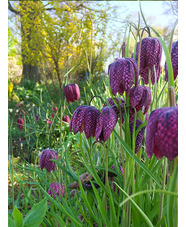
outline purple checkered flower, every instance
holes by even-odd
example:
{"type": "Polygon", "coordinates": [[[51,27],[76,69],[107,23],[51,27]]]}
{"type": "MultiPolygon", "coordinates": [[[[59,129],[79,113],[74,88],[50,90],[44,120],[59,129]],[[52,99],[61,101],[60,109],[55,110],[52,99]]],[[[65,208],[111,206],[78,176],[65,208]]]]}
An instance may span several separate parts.
{"type": "MultiPolygon", "coordinates": [[[[177,41],[173,43],[172,44],[171,57],[172,65],[173,69],[174,79],[175,80],[178,74],[178,41],[177,41]]],[[[166,62],[165,64],[165,81],[168,81],[168,74],[166,62]]]]}
{"type": "Polygon", "coordinates": [[[36,114],[34,114],[34,116],[37,123],[39,120],[39,116],[36,114]]]}
{"type": "MultiPolygon", "coordinates": [[[[112,98],[107,98],[107,100],[111,107],[114,106],[115,106],[115,104],[112,98]]],[[[121,97],[121,101],[118,97],[113,99],[115,100],[115,101],[119,106],[120,102],[122,103],[125,103],[123,99],[121,97]]]]}
{"type": "Polygon", "coordinates": [[[17,123],[20,130],[24,129],[23,128],[24,120],[22,118],[18,118],[20,119],[17,119],[17,123]]]}
{"type": "Polygon", "coordinates": [[[150,106],[151,101],[152,97],[150,88],[146,86],[142,86],[138,85],[137,87],[134,87],[130,89],[130,104],[132,108],[136,108],[137,113],[140,109],[144,115],[145,114],[146,114],[150,106]]]}
{"type": "MultiPolygon", "coordinates": [[[[142,40],[140,56],[140,66],[139,73],[144,80],[144,83],[147,84],[149,83],[149,70],[151,70],[151,79],[153,85],[155,83],[155,79],[154,66],[155,66],[157,81],[158,82],[160,74],[160,65],[162,53],[162,47],[160,42],[158,38],[148,37],[142,40]]],[[[135,58],[138,62],[138,57],[140,41],[139,43],[138,41],[136,51],[136,56],[135,58]]]]}
{"type": "Polygon", "coordinates": [[[80,99],[80,90],[78,85],[76,84],[70,84],[64,87],[64,93],[68,103],[74,102],[76,99],[76,101],[80,99]]]}
{"type": "MultiPolygon", "coordinates": [[[[59,183],[51,183],[50,187],[48,191],[48,194],[54,198],[56,198],[56,193],[59,197],[59,183]]],[[[64,192],[65,188],[61,183],[60,188],[61,194],[64,198],[64,192]]]]}
{"type": "Polygon", "coordinates": [[[70,119],[68,115],[62,117],[62,121],[69,123],[70,123],[70,119]]]}
{"type": "Polygon", "coordinates": [[[115,61],[108,66],[108,73],[110,76],[110,84],[111,90],[114,96],[115,96],[118,91],[121,96],[125,91],[129,94],[131,88],[133,84],[137,85],[138,81],[138,69],[137,62],[135,59],[131,58],[120,58],[115,61]]]}
{"type": "MultiPolygon", "coordinates": [[[[144,134],[145,128],[144,126],[139,132],[136,138],[135,149],[135,153],[139,153],[138,152],[141,146],[144,134]]],[[[131,141],[131,145],[132,143],[132,138],[133,132],[134,122],[135,121],[131,122],[129,126],[130,127],[131,141]]],[[[141,120],[137,119],[136,121],[135,128],[135,132],[143,122],[141,120]]]]}
{"type": "Polygon", "coordinates": [[[97,128],[98,131],[101,132],[99,137],[100,141],[104,141],[105,142],[110,136],[117,122],[117,115],[113,109],[109,107],[103,107],[101,111],[102,111],[102,123],[103,121],[102,125],[100,124],[97,128]]]}
{"type": "Polygon", "coordinates": [[[46,168],[47,171],[49,172],[53,170],[53,172],[56,168],[56,163],[52,161],[49,160],[52,159],[58,160],[58,156],[56,152],[57,151],[52,150],[48,148],[48,149],[43,150],[40,155],[39,159],[40,163],[40,167],[41,169],[46,168]]]}
{"type": "Polygon", "coordinates": [[[80,133],[84,131],[86,137],[88,140],[91,136],[95,138],[97,142],[98,139],[105,142],[109,137],[111,133],[117,122],[117,116],[113,109],[109,107],[104,107],[102,110],[102,115],[99,110],[92,106],[87,106],[84,105],[80,106],[75,110],[73,114],[70,123],[69,130],[70,132],[72,128],[75,135],[79,131],[80,133]]]}
{"type": "Polygon", "coordinates": [[[178,154],[178,106],[174,106],[176,107],[166,107],[158,109],[155,110],[151,112],[148,122],[146,134],[146,147],[147,155],[150,159],[154,153],[157,158],[160,159],[164,156],[168,158],[169,160],[173,160],[178,154]]]}

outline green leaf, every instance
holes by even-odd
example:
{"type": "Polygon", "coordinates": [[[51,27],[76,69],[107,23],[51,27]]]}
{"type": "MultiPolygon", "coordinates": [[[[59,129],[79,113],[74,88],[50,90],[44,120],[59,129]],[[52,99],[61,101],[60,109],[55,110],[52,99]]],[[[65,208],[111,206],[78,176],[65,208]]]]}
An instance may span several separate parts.
{"type": "MultiPolygon", "coordinates": [[[[150,172],[144,164],[144,163],[141,162],[135,154],[134,158],[135,162],[151,177],[157,184],[160,188],[161,186],[161,185],[154,175],[150,172]]],[[[118,133],[114,130],[113,130],[115,134],[121,143],[128,154],[133,158],[133,153],[129,146],[122,140],[118,133]]]]}
{"type": "Polygon", "coordinates": [[[30,211],[28,213],[24,219],[24,227],[30,227],[30,226],[34,227],[38,227],[41,223],[42,222],[44,217],[47,210],[47,200],[46,198],[39,202],[40,203],[34,204],[34,205],[30,211]]]}
{"type": "Polygon", "coordinates": [[[23,225],[23,218],[21,213],[17,208],[16,206],[15,206],[12,214],[14,219],[14,223],[16,227],[22,227],[23,225]]]}
{"type": "Polygon", "coordinates": [[[15,227],[14,220],[12,218],[8,217],[8,227],[15,227]]]}

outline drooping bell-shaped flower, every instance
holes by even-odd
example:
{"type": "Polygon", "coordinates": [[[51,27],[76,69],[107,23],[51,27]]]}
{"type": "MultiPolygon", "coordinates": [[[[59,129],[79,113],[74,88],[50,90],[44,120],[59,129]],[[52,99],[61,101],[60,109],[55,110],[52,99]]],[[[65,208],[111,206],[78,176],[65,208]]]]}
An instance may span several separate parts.
{"type": "MultiPolygon", "coordinates": [[[[114,99],[118,106],[120,103],[125,103],[123,99],[121,98],[120,100],[117,96],[117,98],[114,98],[114,99]]],[[[107,98],[107,100],[111,107],[115,105],[115,104],[112,98],[107,98]]]]}
{"type": "Polygon", "coordinates": [[[146,86],[142,86],[138,85],[137,87],[134,87],[130,89],[130,104],[132,108],[136,108],[137,113],[140,109],[144,115],[145,114],[146,114],[150,106],[151,101],[152,97],[150,88],[146,86]]]}
{"type": "Polygon", "coordinates": [[[47,171],[49,172],[53,170],[53,172],[56,168],[56,163],[52,161],[49,160],[52,159],[58,160],[58,156],[56,151],[54,150],[52,150],[48,148],[48,149],[43,150],[40,155],[39,159],[40,163],[40,167],[41,169],[46,168],[47,171]]]}
{"type": "Polygon", "coordinates": [[[99,110],[92,106],[86,106],[84,105],[80,106],[75,110],[73,114],[70,123],[69,130],[70,132],[72,128],[75,135],[79,131],[80,133],[84,131],[86,137],[88,140],[91,136],[95,137],[96,141],[99,139],[105,142],[109,137],[111,133],[117,122],[117,116],[115,112],[109,107],[104,107],[102,110],[102,114],[99,110]]]}
{"type": "Polygon", "coordinates": [[[56,114],[57,111],[57,107],[54,107],[53,109],[56,114]]]}
{"type": "Polygon", "coordinates": [[[137,85],[138,81],[138,73],[139,75],[138,69],[137,62],[135,59],[131,58],[120,58],[115,61],[108,66],[108,73],[110,77],[110,84],[111,90],[114,96],[115,96],[118,91],[121,96],[125,91],[129,94],[131,88],[133,84],[137,85]]]}
{"type": "Polygon", "coordinates": [[[74,102],[76,99],[76,101],[80,99],[80,90],[78,85],[76,84],[68,84],[68,85],[64,87],[64,93],[68,103],[74,102]]]}
{"type": "MultiPolygon", "coordinates": [[[[139,73],[144,80],[145,85],[146,84],[149,84],[149,69],[151,74],[151,80],[153,85],[155,82],[155,76],[154,67],[155,67],[157,82],[158,82],[160,74],[160,65],[162,53],[162,47],[160,42],[158,38],[151,37],[147,37],[147,38],[142,39],[141,49],[140,56],[140,66],[139,73]]],[[[136,56],[135,58],[138,62],[138,57],[140,42],[138,42],[137,45],[136,52],[136,56]]]]}
{"type": "Polygon", "coordinates": [[[69,123],[70,123],[70,119],[68,115],[62,117],[62,121],[69,123]]]}
{"type": "Polygon", "coordinates": [[[39,120],[39,116],[36,114],[34,114],[34,116],[37,123],[39,120]]]}
{"type": "MultiPolygon", "coordinates": [[[[138,152],[141,146],[144,135],[145,127],[144,127],[141,129],[140,130],[136,138],[135,149],[135,153],[139,153],[138,152]]],[[[129,126],[130,127],[131,141],[131,145],[132,143],[132,138],[133,132],[134,122],[135,121],[131,122],[129,126]]],[[[135,125],[135,132],[143,122],[141,120],[137,119],[135,125]]]]}
{"type": "Polygon", "coordinates": [[[100,135],[99,137],[100,141],[104,141],[105,142],[110,136],[117,122],[117,116],[115,112],[112,108],[108,107],[103,107],[101,111],[102,111],[102,123],[103,121],[102,127],[102,131],[101,129],[101,124],[100,124],[97,129],[99,130],[97,131],[101,131],[100,135]]]}
{"type": "MultiPolygon", "coordinates": [[[[48,191],[48,194],[54,198],[56,198],[56,193],[59,197],[59,183],[51,183],[50,187],[48,191]]],[[[61,183],[60,187],[61,195],[64,196],[64,192],[65,188],[61,183]]]]}
{"type": "Polygon", "coordinates": [[[23,128],[24,120],[22,118],[18,118],[20,119],[17,119],[17,123],[20,130],[24,129],[23,128]]]}
{"type": "Polygon", "coordinates": [[[167,157],[169,160],[173,160],[178,154],[178,106],[174,106],[176,107],[166,107],[158,109],[155,110],[151,112],[148,122],[146,134],[146,147],[147,155],[150,159],[154,153],[159,160],[163,156],[167,157]]]}
{"type": "MultiPolygon", "coordinates": [[[[174,79],[175,80],[178,74],[178,41],[172,43],[171,58],[172,65],[173,69],[174,79]]],[[[166,62],[165,65],[165,81],[168,81],[168,72],[166,62]]]]}

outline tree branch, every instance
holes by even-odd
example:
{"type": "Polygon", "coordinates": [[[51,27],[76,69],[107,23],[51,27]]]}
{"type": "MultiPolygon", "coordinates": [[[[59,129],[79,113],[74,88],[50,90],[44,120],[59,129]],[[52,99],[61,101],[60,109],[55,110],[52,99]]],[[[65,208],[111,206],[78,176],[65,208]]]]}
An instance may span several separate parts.
{"type": "Polygon", "coordinates": [[[9,10],[17,15],[20,15],[20,12],[13,8],[9,1],[8,2],[8,8],[9,10]]]}

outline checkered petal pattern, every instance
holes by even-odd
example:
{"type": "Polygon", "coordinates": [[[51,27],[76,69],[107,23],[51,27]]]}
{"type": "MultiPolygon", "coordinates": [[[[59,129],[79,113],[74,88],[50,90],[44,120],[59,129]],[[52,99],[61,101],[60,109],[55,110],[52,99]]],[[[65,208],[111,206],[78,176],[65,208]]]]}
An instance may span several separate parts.
{"type": "MultiPolygon", "coordinates": [[[[139,132],[136,138],[135,149],[135,153],[139,153],[138,152],[141,146],[144,134],[145,128],[144,126],[139,132]]],[[[129,128],[130,126],[131,140],[131,146],[132,144],[132,137],[133,133],[134,121],[130,123],[129,128]]],[[[143,122],[141,120],[137,119],[136,121],[135,130],[136,131],[143,122]]]]}
{"type": "Polygon", "coordinates": [[[146,86],[142,86],[138,85],[137,87],[134,87],[130,89],[130,104],[132,108],[136,108],[137,113],[140,109],[144,114],[146,114],[150,106],[150,105],[152,98],[151,92],[150,88],[146,86]]]}
{"type": "Polygon", "coordinates": [[[105,142],[110,136],[110,135],[112,132],[117,122],[117,116],[115,112],[112,108],[108,107],[103,107],[105,108],[102,108],[103,122],[102,134],[100,138],[100,140],[105,142]]]}
{"type": "MultiPolygon", "coordinates": [[[[175,80],[178,74],[178,41],[177,41],[173,43],[172,44],[171,57],[172,65],[173,69],[174,79],[175,80]]],[[[165,81],[168,81],[168,72],[166,62],[165,65],[165,81]]]]}
{"type": "MultiPolygon", "coordinates": [[[[154,66],[156,72],[157,82],[158,82],[160,74],[160,65],[162,53],[162,47],[160,42],[159,39],[151,37],[147,37],[142,40],[140,56],[140,66],[139,73],[144,80],[144,83],[147,84],[149,83],[149,79],[148,74],[149,76],[149,70],[151,70],[151,79],[153,85],[155,83],[155,79],[154,66]]],[[[138,41],[136,51],[136,60],[138,60],[139,47],[140,43],[138,41]]]]}
{"type": "Polygon", "coordinates": [[[153,154],[154,153],[158,159],[162,157],[163,156],[167,157],[168,159],[172,161],[178,154],[178,108],[177,106],[175,107],[166,107],[158,109],[152,111],[148,121],[146,136],[146,148],[148,157],[151,158],[153,154]]]}
{"type": "Polygon", "coordinates": [[[64,87],[64,93],[68,103],[70,103],[76,100],[76,101],[80,99],[80,90],[78,85],[76,84],[68,84],[68,85],[64,87]]]}
{"type": "MultiPolygon", "coordinates": [[[[48,194],[54,198],[56,198],[55,192],[59,197],[59,183],[51,183],[50,187],[48,191],[48,194]]],[[[65,188],[61,183],[60,188],[61,194],[64,198],[64,192],[65,188]]]]}
{"type": "Polygon", "coordinates": [[[122,58],[118,59],[109,65],[108,69],[108,73],[110,76],[110,84],[111,90],[114,96],[115,96],[117,92],[121,95],[126,91],[128,94],[130,91],[130,89],[133,84],[135,79],[135,84],[137,84],[138,78],[138,72],[137,61],[133,59],[127,58],[122,58]]]}
{"type": "Polygon", "coordinates": [[[52,161],[50,161],[50,159],[54,159],[58,160],[58,156],[56,151],[54,150],[52,150],[48,148],[48,149],[43,150],[40,155],[39,159],[40,163],[40,167],[41,169],[46,168],[47,171],[49,172],[53,170],[53,172],[56,168],[56,163],[52,161]]]}

